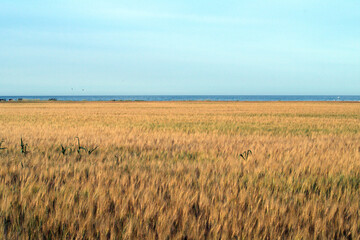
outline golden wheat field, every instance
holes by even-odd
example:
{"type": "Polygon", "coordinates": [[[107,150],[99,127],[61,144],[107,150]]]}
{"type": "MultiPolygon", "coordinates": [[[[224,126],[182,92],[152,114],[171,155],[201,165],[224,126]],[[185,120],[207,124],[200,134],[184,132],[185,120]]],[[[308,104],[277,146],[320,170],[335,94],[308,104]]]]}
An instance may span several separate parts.
{"type": "Polygon", "coordinates": [[[360,239],[360,103],[332,102],[71,102],[14,102],[0,104],[0,137],[2,141],[0,153],[0,239],[279,239],[360,239]]]}

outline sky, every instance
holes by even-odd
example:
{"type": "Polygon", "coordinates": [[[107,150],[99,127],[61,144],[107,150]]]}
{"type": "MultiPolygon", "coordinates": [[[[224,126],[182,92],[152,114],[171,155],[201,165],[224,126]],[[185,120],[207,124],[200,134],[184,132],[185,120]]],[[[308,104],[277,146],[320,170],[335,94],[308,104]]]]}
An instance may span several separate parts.
{"type": "Polygon", "coordinates": [[[360,0],[255,0],[193,1],[188,0],[174,1],[157,0],[149,1],[133,0],[129,1],[49,0],[0,0],[0,95],[197,95],[360,95],[360,0]]]}

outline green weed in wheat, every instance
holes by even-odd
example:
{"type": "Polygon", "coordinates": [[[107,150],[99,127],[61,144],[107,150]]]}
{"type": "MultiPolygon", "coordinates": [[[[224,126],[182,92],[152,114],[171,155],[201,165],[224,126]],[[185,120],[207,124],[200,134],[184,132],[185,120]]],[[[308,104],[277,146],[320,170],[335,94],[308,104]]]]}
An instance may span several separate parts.
{"type": "Polygon", "coordinates": [[[4,141],[5,140],[1,140],[0,143],[0,150],[5,150],[6,148],[5,147],[1,147],[1,146],[4,141]]]}
{"type": "Polygon", "coordinates": [[[251,150],[246,150],[248,151],[245,151],[241,154],[238,156],[244,159],[246,161],[248,158],[250,154],[251,156],[252,152],[251,150]]]}
{"type": "Polygon", "coordinates": [[[22,138],[21,139],[21,153],[25,155],[28,153],[30,152],[27,150],[28,146],[28,144],[25,144],[22,138]]]}
{"type": "Polygon", "coordinates": [[[79,155],[81,152],[81,150],[83,150],[90,155],[99,147],[97,145],[95,148],[89,149],[85,147],[81,146],[79,137],[74,137],[78,140],[78,144],[77,151],[79,155]]]}

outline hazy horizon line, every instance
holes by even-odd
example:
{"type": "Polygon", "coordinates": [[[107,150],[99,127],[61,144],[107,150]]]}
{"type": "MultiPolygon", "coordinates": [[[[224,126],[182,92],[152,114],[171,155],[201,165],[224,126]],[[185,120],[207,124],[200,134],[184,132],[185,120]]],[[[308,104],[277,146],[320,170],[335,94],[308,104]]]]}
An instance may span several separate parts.
{"type": "Polygon", "coordinates": [[[105,96],[360,96],[360,94],[89,94],[83,94],[77,95],[79,94],[70,95],[66,94],[62,95],[56,94],[42,94],[26,95],[22,95],[16,94],[18,95],[0,95],[0,97],[30,97],[37,96],[41,97],[56,96],[105,96]]]}

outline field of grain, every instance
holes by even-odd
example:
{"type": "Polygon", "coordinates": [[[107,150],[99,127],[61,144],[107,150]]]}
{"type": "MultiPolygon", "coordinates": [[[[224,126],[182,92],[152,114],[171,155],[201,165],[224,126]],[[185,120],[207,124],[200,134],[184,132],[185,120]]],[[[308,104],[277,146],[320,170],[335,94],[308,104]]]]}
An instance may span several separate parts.
{"type": "Polygon", "coordinates": [[[338,238],[359,239],[360,233],[360,103],[320,102],[95,102],[50,102],[20,103],[0,103],[0,140],[3,140],[0,151],[0,239],[251,239],[255,238],[332,239],[338,238]],[[248,150],[252,152],[247,158],[239,155],[248,150]],[[80,139],[81,150],[76,137],[80,139]],[[97,147],[92,153],[87,151],[97,147]]]}

